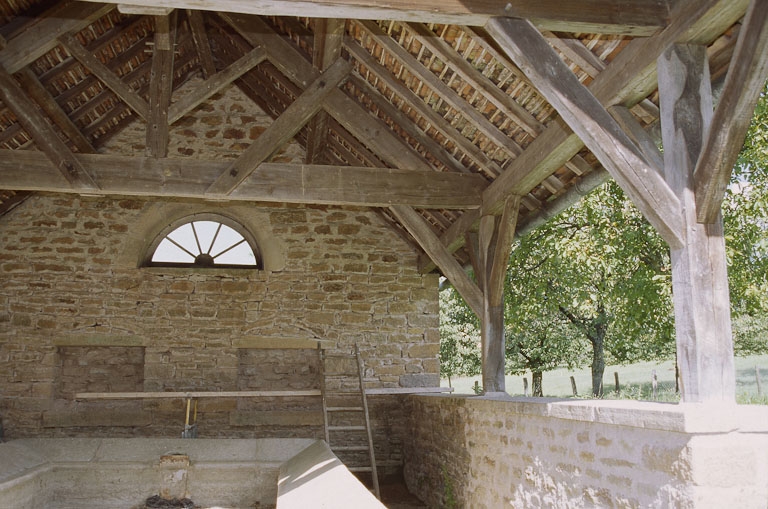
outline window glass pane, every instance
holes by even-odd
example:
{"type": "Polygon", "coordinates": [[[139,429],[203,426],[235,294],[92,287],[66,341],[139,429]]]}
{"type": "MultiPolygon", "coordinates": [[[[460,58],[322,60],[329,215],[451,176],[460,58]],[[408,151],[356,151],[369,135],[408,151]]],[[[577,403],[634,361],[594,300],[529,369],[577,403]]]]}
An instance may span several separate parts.
{"type": "Polygon", "coordinates": [[[188,264],[203,267],[214,267],[218,265],[235,265],[258,266],[259,262],[251,245],[247,242],[242,234],[230,227],[216,221],[194,221],[183,225],[175,229],[162,240],[153,254],[151,261],[158,263],[175,263],[188,264]]]}
{"type": "Polygon", "coordinates": [[[152,258],[152,262],[171,262],[192,263],[194,262],[194,258],[166,239],[164,239],[157,248],[152,258]]]}
{"type": "Polygon", "coordinates": [[[215,258],[215,263],[218,264],[245,265],[256,265],[256,260],[253,252],[247,242],[243,242],[243,243],[215,258]]]}
{"type": "Polygon", "coordinates": [[[211,221],[196,221],[194,224],[198,237],[200,243],[200,247],[203,253],[209,253],[213,242],[218,226],[219,228],[220,223],[211,221]]]}
{"type": "Polygon", "coordinates": [[[187,223],[172,231],[167,237],[173,240],[194,255],[199,254],[199,252],[192,229],[191,224],[187,223]]]}
{"type": "Polygon", "coordinates": [[[244,239],[242,235],[226,225],[222,225],[222,227],[211,251],[211,255],[214,257],[244,239]]]}

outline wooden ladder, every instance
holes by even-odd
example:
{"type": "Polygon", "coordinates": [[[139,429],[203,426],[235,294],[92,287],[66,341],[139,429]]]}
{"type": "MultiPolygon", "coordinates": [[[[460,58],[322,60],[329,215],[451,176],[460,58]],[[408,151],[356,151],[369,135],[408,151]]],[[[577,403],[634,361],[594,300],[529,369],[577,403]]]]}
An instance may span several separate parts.
{"type": "Polygon", "coordinates": [[[380,493],[369,413],[364,382],[364,366],[357,344],[355,344],[355,355],[328,354],[318,347],[320,358],[320,371],[325,440],[331,449],[347,467],[352,472],[371,472],[374,495],[380,500],[380,493]],[[352,362],[356,363],[356,369],[348,367],[352,362]],[[334,370],[330,371],[326,368],[329,363],[334,370]]]}

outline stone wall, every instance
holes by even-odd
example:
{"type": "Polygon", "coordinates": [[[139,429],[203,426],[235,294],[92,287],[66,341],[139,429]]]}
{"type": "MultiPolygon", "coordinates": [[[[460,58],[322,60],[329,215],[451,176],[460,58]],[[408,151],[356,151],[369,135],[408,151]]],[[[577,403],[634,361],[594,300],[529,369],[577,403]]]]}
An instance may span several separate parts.
{"type": "MultiPolygon", "coordinates": [[[[140,401],[72,401],[75,392],[154,391],[220,391],[318,387],[317,342],[331,352],[352,353],[357,342],[365,362],[367,384],[373,388],[439,384],[437,276],[417,273],[416,252],[373,211],[361,208],[208,202],[127,197],[100,198],[39,193],[0,219],[0,414],[7,438],[33,436],[180,436],[185,417],[183,401],[164,399],[140,401]],[[264,271],[138,268],[145,249],[162,229],[177,220],[199,213],[222,214],[242,224],[256,239],[264,261],[264,271]]],[[[232,161],[271,124],[271,119],[232,86],[173,125],[170,132],[169,157],[232,161]]],[[[200,436],[248,437],[277,436],[321,437],[318,398],[287,398],[257,401],[231,398],[199,400],[200,436]]],[[[400,463],[404,429],[401,397],[378,396],[371,401],[377,451],[382,462],[400,463]]],[[[145,156],[145,122],[135,121],[101,147],[113,154],[145,156]]],[[[305,152],[293,140],[280,148],[272,161],[301,162],[305,152]]]]}
{"type": "MultiPolygon", "coordinates": [[[[437,278],[416,271],[416,253],[373,212],[362,209],[273,205],[224,205],[182,201],[167,202],[130,198],[96,198],[37,194],[0,219],[0,409],[6,438],[32,436],[179,436],[184,422],[184,401],[169,399],[138,401],[72,401],[75,392],[156,391],[222,391],[318,388],[317,341],[330,352],[351,353],[356,343],[361,347],[369,387],[438,385],[437,278]],[[138,268],[145,247],[162,227],[180,218],[203,211],[227,215],[252,230],[265,257],[265,270],[226,269],[138,268]]],[[[321,436],[318,397],[250,401],[243,399],[201,399],[198,406],[201,437],[321,436]]],[[[398,397],[378,396],[372,402],[377,448],[383,463],[401,461],[404,419],[398,397]]]]}
{"type": "Polygon", "coordinates": [[[474,508],[479,507],[558,508],[571,507],[631,508],[640,507],[720,507],[765,508],[768,501],[768,408],[758,406],[721,408],[629,402],[559,401],[542,399],[441,396],[411,396],[409,422],[413,429],[406,447],[405,472],[409,488],[432,507],[474,508]]]}

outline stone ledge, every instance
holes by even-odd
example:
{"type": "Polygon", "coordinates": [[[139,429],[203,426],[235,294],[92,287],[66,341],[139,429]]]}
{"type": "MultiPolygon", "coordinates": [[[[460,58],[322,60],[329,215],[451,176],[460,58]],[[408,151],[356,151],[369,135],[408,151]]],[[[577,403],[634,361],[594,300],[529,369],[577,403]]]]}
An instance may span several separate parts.
{"type": "Polygon", "coordinates": [[[318,345],[322,345],[324,341],[312,339],[289,337],[272,337],[256,336],[250,337],[246,336],[237,338],[233,340],[233,347],[241,349],[317,349],[318,345]]]}
{"type": "Polygon", "coordinates": [[[462,405],[504,405],[509,411],[519,414],[607,424],[640,428],[689,433],[726,433],[731,431],[762,433],[768,432],[768,406],[759,406],[713,403],[681,404],[644,402],[621,400],[572,400],[568,399],[512,397],[503,393],[496,393],[487,396],[431,394],[415,396],[426,398],[447,398],[458,401],[462,401],[462,405]]]}
{"type": "Polygon", "coordinates": [[[42,428],[96,427],[140,427],[152,424],[152,416],[148,412],[138,411],[130,409],[101,409],[91,412],[84,412],[78,409],[71,410],[55,410],[43,412],[42,417],[42,428]]]}
{"type": "Polygon", "coordinates": [[[143,337],[132,335],[100,334],[80,334],[76,335],[70,335],[53,338],[52,343],[54,346],[65,347],[97,346],[106,347],[142,347],[146,346],[147,340],[143,337]]]}
{"type": "Polygon", "coordinates": [[[292,411],[278,411],[239,411],[230,415],[230,424],[235,426],[323,426],[323,420],[322,410],[292,411]]]}

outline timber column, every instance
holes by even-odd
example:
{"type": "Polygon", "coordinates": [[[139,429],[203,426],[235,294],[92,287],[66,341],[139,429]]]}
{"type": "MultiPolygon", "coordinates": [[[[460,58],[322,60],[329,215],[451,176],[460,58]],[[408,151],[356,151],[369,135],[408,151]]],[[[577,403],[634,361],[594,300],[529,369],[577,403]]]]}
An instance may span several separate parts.
{"type": "Polygon", "coordinates": [[[683,223],[683,246],[671,248],[672,273],[677,351],[683,402],[735,402],[735,379],[729,297],[722,215],[718,213],[714,222],[703,224],[697,222],[694,171],[713,116],[713,103],[705,46],[675,45],[666,50],[658,60],[658,73],[664,158],[664,176],[671,189],[679,198],[683,223]]]}

